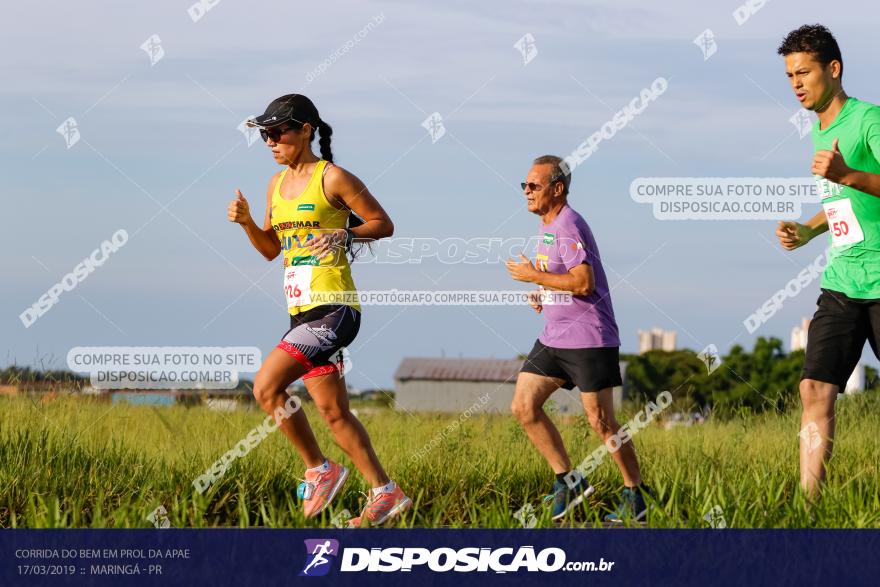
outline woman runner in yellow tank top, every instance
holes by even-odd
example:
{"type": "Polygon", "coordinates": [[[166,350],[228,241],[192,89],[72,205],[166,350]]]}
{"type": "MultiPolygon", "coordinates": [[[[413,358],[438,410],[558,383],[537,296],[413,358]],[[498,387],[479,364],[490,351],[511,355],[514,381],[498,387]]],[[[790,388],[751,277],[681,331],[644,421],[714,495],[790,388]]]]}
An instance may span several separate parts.
{"type": "Polygon", "coordinates": [[[413,503],[384,472],[363,426],[350,411],[344,376],[343,352],[354,339],[360,326],[360,310],[348,258],[353,240],[365,242],[391,236],[394,227],[387,213],[357,177],[332,163],[331,127],[321,119],[314,104],[304,95],[292,94],[275,99],[262,115],[248,122],[259,129],[276,162],[286,167],[271,178],[267,195],[267,207],[262,228],[254,222],[248,202],[239,190],[228,208],[228,219],[242,226],[254,247],[270,262],[282,254],[284,296],[290,316],[290,327],[277,346],[268,354],[255,378],[253,392],[262,409],[280,421],[280,428],[301,455],[307,467],[298,491],[306,518],[317,516],[328,508],[348,478],[349,469],[324,457],[302,409],[291,410],[287,387],[300,377],[342,449],[372,488],[360,517],[352,519],[349,525],[381,524],[403,513],[413,503]],[[311,143],[319,133],[320,158],[312,152],[311,143]]]}

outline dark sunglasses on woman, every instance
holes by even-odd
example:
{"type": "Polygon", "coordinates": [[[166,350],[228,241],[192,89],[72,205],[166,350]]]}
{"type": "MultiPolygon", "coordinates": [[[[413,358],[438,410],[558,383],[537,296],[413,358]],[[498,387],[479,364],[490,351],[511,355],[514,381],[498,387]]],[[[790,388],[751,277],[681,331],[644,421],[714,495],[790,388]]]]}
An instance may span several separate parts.
{"type": "Polygon", "coordinates": [[[282,135],[292,130],[299,130],[303,125],[287,125],[282,127],[270,128],[261,128],[259,132],[262,139],[267,143],[269,138],[270,138],[277,143],[282,135]]]}

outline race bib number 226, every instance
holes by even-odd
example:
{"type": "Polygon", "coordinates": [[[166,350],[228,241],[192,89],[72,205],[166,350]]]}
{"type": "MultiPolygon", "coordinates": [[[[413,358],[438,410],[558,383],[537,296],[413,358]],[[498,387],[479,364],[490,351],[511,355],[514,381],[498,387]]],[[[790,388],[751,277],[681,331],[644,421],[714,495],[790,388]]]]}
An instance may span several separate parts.
{"type": "Polygon", "coordinates": [[[310,289],[313,267],[310,265],[300,265],[284,268],[284,293],[288,308],[306,305],[311,303],[311,289],[310,289]]]}

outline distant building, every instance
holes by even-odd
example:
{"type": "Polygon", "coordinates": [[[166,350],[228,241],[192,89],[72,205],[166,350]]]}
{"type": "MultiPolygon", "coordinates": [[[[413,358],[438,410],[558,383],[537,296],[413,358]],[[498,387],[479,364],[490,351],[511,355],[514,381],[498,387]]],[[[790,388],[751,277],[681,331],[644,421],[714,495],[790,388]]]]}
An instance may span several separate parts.
{"type": "Polygon", "coordinates": [[[158,405],[169,406],[174,405],[178,402],[178,398],[181,394],[177,390],[152,389],[150,390],[115,390],[110,393],[111,402],[114,404],[124,403],[136,405],[158,405]]]}
{"type": "Polygon", "coordinates": [[[116,404],[123,403],[137,405],[162,406],[170,406],[182,404],[189,406],[203,404],[216,411],[228,411],[240,407],[248,407],[255,403],[251,390],[240,383],[236,388],[228,389],[102,389],[89,386],[83,387],[83,395],[93,395],[100,399],[116,404]]]}
{"type": "Polygon", "coordinates": [[[381,389],[370,389],[368,390],[363,390],[357,397],[362,400],[367,401],[392,402],[394,398],[394,393],[381,389]]]}
{"type": "Polygon", "coordinates": [[[802,318],[801,324],[793,328],[791,333],[790,346],[792,352],[805,349],[806,347],[807,337],[810,320],[809,318],[802,318]]]}
{"type": "MultiPolygon", "coordinates": [[[[808,318],[802,318],[801,324],[792,328],[791,339],[791,352],[806,349],[810,319],[808,318]]],[[[850,376],[845,387],[845,393],[850,394],[863,392],[865,388],[865,366],[860,360],[857,364],[853,372],[850,376]]]]}
{"type": "MultiPolygon", "coordinates": [[[[517,359],[404,358],[395,373],[395,408],[405,411],[463,413],[469,410],[473,413],[487,412],[509,414],[517,376],[524,361],[517,359]]],[[[579,392],[576,388],[572,390],[559,389],[551,397],[544,409],[562,414],[573,415],[584,413],[579,392]]],[[[623,387],[617,387],[613,390],[615,407],[619,407],[623,398],[623,387]]],[[[620,362],[621,374],[625,379],[626,362],[620,362]]]]}
{"type": "Polygon", "coordinates": [[[655,327],[648,331],[639,330],[638,333],[639,348],[638,353],[642,354],[653,350],[672,351],[676,350],[676,341],[677,333],[674,331],[666,331],[655,327]]]}

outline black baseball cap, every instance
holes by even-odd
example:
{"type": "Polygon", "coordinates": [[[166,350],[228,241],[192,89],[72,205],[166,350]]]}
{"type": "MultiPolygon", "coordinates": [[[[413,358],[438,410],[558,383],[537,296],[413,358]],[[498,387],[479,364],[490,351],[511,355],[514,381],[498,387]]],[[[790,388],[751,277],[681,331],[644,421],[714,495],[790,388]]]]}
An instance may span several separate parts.
{"type": "Polygon", "coordinates": [[[291,122],[303,125],[308,122],[313,128],[317,126],[318,113],[313,103],[306,96],[299,94],[288,94],[275,99],[267,107],[264,113],[247,121],[247,127],[270,128],[291,122]]]}

